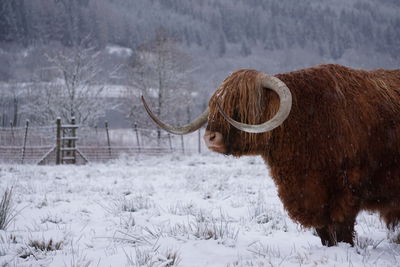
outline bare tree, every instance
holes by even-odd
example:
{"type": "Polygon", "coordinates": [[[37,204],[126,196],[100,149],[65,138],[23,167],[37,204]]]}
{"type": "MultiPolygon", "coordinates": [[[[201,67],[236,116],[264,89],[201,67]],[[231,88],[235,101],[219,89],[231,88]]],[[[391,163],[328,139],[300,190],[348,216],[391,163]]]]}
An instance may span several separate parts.
{"type": "Polygon", "coordinates": [[[27,101],[26,105],[24,105],[24,112],[28,118],[29,117],[32,122],[43,125],[55,121],[57,117],[60,117],[61,109],[63,104],[62,91],[62,85],[55,83],[32,83],[25,97],[27,101]]]}
{"type": "Polygon", "coordinates": [[[14,82],[10,83],[1,85],[0,94],[0,103],[1,113],[0,117],[2,122],[0,122],[3,127],[11,124],[14,126],[18,126],[21,118],[21,114],[20,110],[23,91],[22,87],[17,83],[14,82]]]}
{"type": "Polygon", "coordinates": [[[46,123],[59,117],[65,120],[69,120],[74,116],[77,122],[81,124],[94,125],[100,117],[104,115],[108,105],[108,101],[104,92],[104,86],[101,81],[103,76],[99,65],[99,52],[97,52],[91,47],[88,48],[82,45],[80,45],[68,50],[61,50],[53,55],[46,55],[58,75],[58,80],[47,84],[35,84],[35,88],[32,88],[29,97],[31,103],[26,108],[29,112],[31,119],[39,123],[46,123]]]}
{"type": "MultiPolygon", "coordinates": [[[[158,117],[163,118],[170,122],[179,123],[189,120],[191,99],[192,84],[189,79],[190,64],[190,60],[188,55],[179,50],[174,40],[167,35],[165,31],[159,29],[154,40],[137,48],[132,61],[132,86],[127,89],[127,98],[130,102],[130,118],[136,123],[143,120],[148,122],[148,117],[138,117],[143,111],[142,106],[138,112],[139,98],[139,94],[142,93],[149,99],[158,117]],[[180,115],[187,113],[187,119],[180,115]]],[[[158,128],[158,139],[160,142],[161,134],[160,129],[158,128]]]]}

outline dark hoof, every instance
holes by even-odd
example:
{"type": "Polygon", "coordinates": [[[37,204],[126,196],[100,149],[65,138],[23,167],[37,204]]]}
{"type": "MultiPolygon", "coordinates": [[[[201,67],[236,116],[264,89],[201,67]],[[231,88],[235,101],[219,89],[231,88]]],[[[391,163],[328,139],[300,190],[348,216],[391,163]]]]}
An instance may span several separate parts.
{"type": "Polygon", "coordinates": [[[327,246],[336,246],[338,242],[343,242],[348,243],[352,246],[354,246],[354,240],[353,242],[354,234],[354,225],[347,225],[338,224],[334,225],[331,225],[326,227],[318,228],[317,227],[316,231],[321,240],[322,245],[327,246]]]}

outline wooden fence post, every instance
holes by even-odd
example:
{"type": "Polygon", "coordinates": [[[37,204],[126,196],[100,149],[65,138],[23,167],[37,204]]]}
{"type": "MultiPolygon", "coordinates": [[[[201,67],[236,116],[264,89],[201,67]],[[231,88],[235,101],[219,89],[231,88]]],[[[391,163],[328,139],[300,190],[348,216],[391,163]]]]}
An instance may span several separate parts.
{"type": "Polygon", "coordinates": [[[199,128],[198,133],[198,151],[200,155],[201,152],[201,128],[199,128]]]}
{"type": "Polygon", "coordinates": [[[61,162],[61,119],[59,116],[56,121],[56,165],[59,165],[61,162]]]}
{"type": "Polygon", "coordinates": [[[10,121],[10,127],[12,140],[12,144],[14,144],[15,137],[14,134],[13,123],[14,122],[10,121]]]}
{"type": "Polygon", "coordinates": [[[95,136],[97,143],[98,141],[98,129],[97,125],[94,126],[95,132],[95,136]]]}
{"type": "Polygon", "coordinates": [[[169,133],[168,132],[168,136],[170,151],[172,152],[173,151],[171,138],[171,134],[169,133]]]}
{"type": "Polygon", "coordinates": [[[182,134],[181,137],[181,144],[182,152],[185,153],[184,143],[184,139],[182,134]]]}
{"type": "Polygon", "coordinates": [[[134,130],[136,135],[136,140],[139,154],[141,151],[139,139],[139,135],[137,127],[137,125],[135,122],[134,126],[134,130]]]}
{"type": "Polygon", "coordinates": [[[28,134],[29,120],[26,120],[25,132],[23,145],[22,152],[22,157],[21,162],[23,165],[24,161],[26,148],[27,136],[28,134]]]}
{"type": "Polygon", "coordinates": [[[69,148],[73,148],[73,150],[71,150],[71,157],[74,158],[70,161],[72,161],[72,164],[76,164],[76,130],[75,126],[76,122],[76,121],[75,117],[72,117],[71,120],[71,126],[72,124],[71,133],[71,137],[72,137],[69,148]]]}
{"type": "Polygon", "coordinates": [[[107,136],[108,150],[110,158],[111,158],[111,147],[109,133],[108,125],[108,121],[105,121],[105,127],[107,136]]]}

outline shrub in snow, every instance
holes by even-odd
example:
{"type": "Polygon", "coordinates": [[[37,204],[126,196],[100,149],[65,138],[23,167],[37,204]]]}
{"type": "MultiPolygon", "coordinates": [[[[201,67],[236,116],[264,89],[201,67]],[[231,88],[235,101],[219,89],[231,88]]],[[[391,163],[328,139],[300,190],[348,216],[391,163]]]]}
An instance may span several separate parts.
{"type": "Polygon", "coordinates": [[[181,215],[179,216],[190,215],[194,215],[195,205],[195,204],[191,202],[187,203],[183,203],[180,201],[179,201],[175,204],[173,204],[168,207],[168,212],[175,215],[181,215]]]}
{"type": "Polygon", "coordinates": [[[137,212],[141,210],[146,210],[150,209],[154,207],[154,203],[149,197],[141,195],[130,195],[128,196],[124,196],[116,199],[110,203],[105,204],[99,203],[98,204],[108,212],[111,214],[119,214],[122,212],[137,212]]]}
{"type": "Polygon", "coordinates": [[[14,219],[17,214],[13,205],[12,199],[13,195],[13,189],[12,186],[9,190],[8,188],[4,191],[0,204],[0,230],[6,230],[9,225],[13,219],[14,219]]]}
{"type": "Polygon", "coordinates": [[[143,209],[149,209],[153,207],[154,205],[150,198],[142,196],[143,195],[138,195],[129,200],[127,197],[120,199],[120,207],[122,211],[129,212],[136,212],[143,209]]]}
{"type": "Polygon", "coordinates": [[[17,253],[19,257],[25,259],[31,257],[32,257],[37,260],[43,258],[44,258],[44,256],[47,252],[52,251],[61,250],[63,246],[63,241],[54,242],[53,239],[50,239],[48,240],[31,240],[25,245],[21,247],[17,250],[17,253]]]}
{"type": "Polygon", "coordinates": [[[47,241],[43,240],[39,241],[40,240],[31,240],[28,244],[28,245],[36,250],[44,251],[48,251],[61,250],[63,245],[63,243],[62,241],[56,242],[53,241],[53,239],[51,239],[47,241]]]}
{"type": "Polygon", "coordinates": [[[132,266],[137,267],[146,266],[150,267],[155,266],[161,266],[165,267],[172,266],[178,266],[181,260],[179,252],[175,250],[168,249],[163,252],[159,252],[159,246],[154,246],[150,248],[135,248],[135,255],[125,253],[127,260],[127,266],[132,266]]]}
{"type": "Polygon", "coordinates": [[[220,217],[215,217],[211,215],[206,214],[203,210],[199,210],[194,214],[194,218],[190,219],[187,223],[179,223],[174,225],[167,231],[169,235],[174,236],[185,236],[189,237],[192,236],[199,239],[207,240],[212,239],[221,241],[222,244],[230,246],[235,246],[239,233],[239,229],[225,216],[221,213],[220,217]]]}
{"type": "Polygon", "coordinates": [[[56,215],[49,214],[46,216],[41,218],[40,220],[42,224],[49,222],[50,223],[57,224],[64,223],[62,218],[56,215]]]}

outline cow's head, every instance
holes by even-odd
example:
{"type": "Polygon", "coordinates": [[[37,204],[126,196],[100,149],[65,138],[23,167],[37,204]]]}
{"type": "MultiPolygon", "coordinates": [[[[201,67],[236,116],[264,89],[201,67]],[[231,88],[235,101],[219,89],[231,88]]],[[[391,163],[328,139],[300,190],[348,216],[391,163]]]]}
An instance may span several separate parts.
{"type": "Polygon", "coordinates": [[[291,110],[292,98],[290,91],[282,81],[275,77],[253,70],[238,70],[226,78],[210,99],[208,108],[198,117],[192,122],[183,126],[171,126],[159,120],[150,110],[143,97],[142,98],[143,104],[151,118],[162,128],[171,133],[180,135],[187,134],[196,130],[208,122],[204,138],[206,144],[208,148],[216,152],[235,155],[256,154],[264,150],[268,143],[270,136],[270,131],[281,125],[288,116],[291,110]]]}

